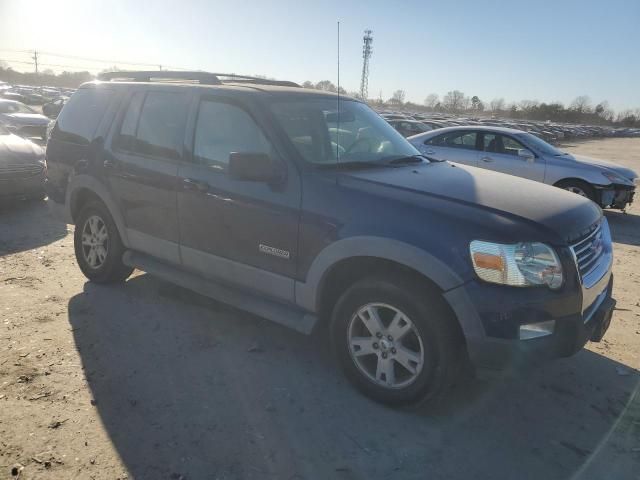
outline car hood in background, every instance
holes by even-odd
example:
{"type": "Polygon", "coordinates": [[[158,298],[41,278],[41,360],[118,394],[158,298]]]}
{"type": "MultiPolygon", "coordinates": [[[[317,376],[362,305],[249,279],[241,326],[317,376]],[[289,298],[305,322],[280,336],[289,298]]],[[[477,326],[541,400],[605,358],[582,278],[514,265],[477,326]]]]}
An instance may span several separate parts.
{"type": "MultiPolygon", "coordinates": [[[[550,230],[554,236],[563,241],[571,241],[579,236],[601,218],[603,211],[593,202],[580,196],[555,187],[513,176],[469,166],[444,162],[439,162],[408,167],[359,170],[348,172],[350,177],[400,189],[417,194],[442,198],[474,208],[479,208],[493,214],[516,221],[520,221],[550,230]]],[[[489,223],[491,215],[486,215],[486,219],[489,223]]]]}
{"type": "Polygon", "coordinates": [[[0,166],[14,163],[22,161],[35,161],[44,157],[44,149],[30,141],[13,134],[0,134],[0,166]]]}
{"type": "Polygon", "coordinates": [[[586,156],[574,155],[569,154],[564,157],[569,158],[574,160],[579,163],[587,164],[592,166],[601,167],[615,172],[632,181],[634,178],[639,177],[637,173],[630,169],[609,161],[587,157],[586,156]]]}
{"type": "Polygon", "coordinates": [[[46,126],[51,120],[47,117],[43,115],[39,114],[23,113],[14,113],[10,114],[3,114],[2,116],[10,121],[13,125],[25,125],[46,126]]]}

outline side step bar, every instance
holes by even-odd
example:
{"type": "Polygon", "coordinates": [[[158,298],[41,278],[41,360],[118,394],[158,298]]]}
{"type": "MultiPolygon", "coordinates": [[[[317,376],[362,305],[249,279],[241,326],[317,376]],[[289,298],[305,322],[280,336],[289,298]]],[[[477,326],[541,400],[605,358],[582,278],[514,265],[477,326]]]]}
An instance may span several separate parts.
{"type": "Polygon", "coordinates": [[[175,284],[222,302],[293,329],[304,334],[310,334],[317,320],[317,317],[294,306],[287,305],[258,295],[247,292],[206,279],[200,276],[177,268],[159,261],[148,255],[132,251],[126,251],[123,256],[123,262],[128,266],[136,268],[175,284]]]}

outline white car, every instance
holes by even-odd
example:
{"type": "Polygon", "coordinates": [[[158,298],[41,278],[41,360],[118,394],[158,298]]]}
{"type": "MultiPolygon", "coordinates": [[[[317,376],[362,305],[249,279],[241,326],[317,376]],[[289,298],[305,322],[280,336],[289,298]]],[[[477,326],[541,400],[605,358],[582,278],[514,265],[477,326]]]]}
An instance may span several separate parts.
{"type": "Polygon", "coordinates": [[[632,203],[638,178],[638,174],[632,170],[608,161],[573,155],[563,152],[536,136],[520,130],[498,127],[474,126],[459,126],[438,129],[407,138],[423,155],[435,160],[444,160],[478,167],[530,179],[565,189],[589,198],[597,203],[603,208],[625,209],[628,204],[632,203]]]}
{"type": "Polygon", "coordinates": [[[46,139],[46,132],[50,119],[27,106],[17,101],[4,99],[0,99],[0,125],[4,125],[6,129],[13,133],[22,137],[29,138],[37,137],[42,139],[46,139]]]}

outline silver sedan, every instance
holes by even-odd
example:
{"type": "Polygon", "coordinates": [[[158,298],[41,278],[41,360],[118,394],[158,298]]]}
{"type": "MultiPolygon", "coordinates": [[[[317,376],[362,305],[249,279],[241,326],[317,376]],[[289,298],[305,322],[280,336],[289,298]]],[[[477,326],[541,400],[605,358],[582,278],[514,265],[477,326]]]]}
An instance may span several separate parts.
{"type": "Polygon", "coordinates": [[[461,126],[438,129],[407,138],[422,154],[435,160],[443,160],[475,166],[529,179],[559,187],[589,198],[604,208],[624,209],[632,202],[638,180],[638,174],[632,170],[608,161],[573,155],[564,152],[531,134],[520,130],[498,127],[461,126]]]}

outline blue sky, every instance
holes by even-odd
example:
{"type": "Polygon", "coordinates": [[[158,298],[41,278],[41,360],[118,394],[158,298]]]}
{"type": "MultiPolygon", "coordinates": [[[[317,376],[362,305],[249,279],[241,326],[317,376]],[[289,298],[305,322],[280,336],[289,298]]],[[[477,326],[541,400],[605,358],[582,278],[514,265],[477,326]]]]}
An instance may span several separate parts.
{"type": "MultiPolygon", "coordinates": [[[[28,61],[26,50],[36,48],[44,52],[112,60],[138,62],[238,73],[260,74],[297,81],[329,79],[336,82],[336,21],[341,21],[341,85],[351,92],[359,88],[363,29],[373,29],[374,43],[369,89],[371,97],[390,97],[394,89],[404,89],[408,100],[420,102],[432,91],[441,95],[454,88],[487,101],[500,96],[509,101],[530,100],[569,102],[578,95],[587,95],[596,103],[606,98],[615,109],[640,108],[640,0],[579,1],[575,0],[378,1],[355,2],[287,0],[259,1],[108,1],[0,0],[0,59],[28,61]]],[[[40,63],[99,69],[108,65],[42,54],[40,63]]],[[[14,63],[16,69],[30,69],[29,65],[14,63]]]]}

